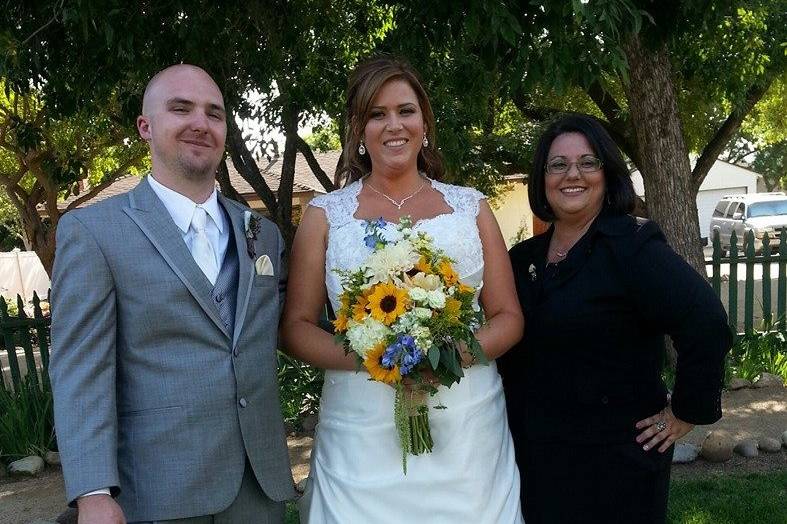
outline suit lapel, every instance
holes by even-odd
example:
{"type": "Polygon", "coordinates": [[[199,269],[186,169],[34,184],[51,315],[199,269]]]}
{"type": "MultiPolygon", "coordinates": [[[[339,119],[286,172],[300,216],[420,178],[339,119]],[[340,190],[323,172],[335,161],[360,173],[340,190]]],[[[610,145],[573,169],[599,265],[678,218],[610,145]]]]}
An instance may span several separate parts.
{"type": "Polygon", "coordinates": [[[194,297],[202,308],[225,335],[229,338],[230,336],[223,323],[211,296],[212,285],[194,260],[183,239],[181,231],[175,224],[164,206],[147,181],[143,180],[129,194],[129,206],[123,210],[138,226],[194,297]]]}
{"type": "Polygon", "coordinates": [[[254,262],[247,252],[244,223],[243,209],[219,193],[219,200],[229,216],[232,228],[232,236],[228,250],[232,245],[232,239],[234,239],[234,245],[237,250],[239,265],[239,277],[236,304],[236,311],[233,338],[233,348],[237,344],[243,326],[250,295],[254,273],[254,262]]]}

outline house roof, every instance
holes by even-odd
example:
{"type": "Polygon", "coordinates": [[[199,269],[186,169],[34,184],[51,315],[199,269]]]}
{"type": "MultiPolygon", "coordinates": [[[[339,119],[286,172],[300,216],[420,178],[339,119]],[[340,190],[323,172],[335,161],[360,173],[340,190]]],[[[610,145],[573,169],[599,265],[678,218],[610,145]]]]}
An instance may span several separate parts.
{"type": "MultiPolygon", "coordinates": [[[[298,153],[296,157],[294,189],[294,194],[307,192],[326,193],[325,189],[314,175],[302,154],[298,153]]],[[[139,183],[140,178],[132,175],[126,175],[119,178],[92,198],[77,207],[83,207],[131,190],[139,183]]],[[[277,192],[280,184],[282,159],[279,157],[270,162],[264,159],[258,162],[261,174],[273,192],[277,192]]],[[[232,186],[244,197],[255,197],[256,194],[249,183],[238,173],[230,160],[227,165],[232,186]]],[[[331,180],[341,154],[339,150],[320,153],[314,153],[316,160],[331,180]]],[[[58,203],[58,209],[63,210],[72,202],[82,195],[70,195],[65,201],[58,203]]]]}

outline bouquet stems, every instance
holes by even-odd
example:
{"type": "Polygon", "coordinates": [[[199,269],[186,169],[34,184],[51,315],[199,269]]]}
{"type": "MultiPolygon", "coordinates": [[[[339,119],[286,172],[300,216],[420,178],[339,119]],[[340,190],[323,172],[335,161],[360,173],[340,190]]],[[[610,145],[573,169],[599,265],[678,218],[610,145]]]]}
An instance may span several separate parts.
{"type": "Polygon", "coordinates": [[[394,411],[396,428],[398,433],[402,450],[403,472],[407,474],[407,454],[417,455],[429,453],[433,450],[433,441],[430,428],[426,393],[422,390],[406,388],[398,383],[396,389],[395,407],[394,411]]]}

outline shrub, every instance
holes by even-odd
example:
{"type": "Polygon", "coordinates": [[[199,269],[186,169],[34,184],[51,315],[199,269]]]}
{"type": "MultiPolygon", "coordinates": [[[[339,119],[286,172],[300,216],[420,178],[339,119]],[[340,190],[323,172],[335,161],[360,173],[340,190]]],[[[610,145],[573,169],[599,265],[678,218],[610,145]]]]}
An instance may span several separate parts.
{"type": "Polygon", "coordinates": [[[281,407],[285,421],[298,427],[299,419],[302,415],[317,413],[323,382],[323,372],[319,369],[315,368],[279,352],[278,357],[278,373],[281,407]]]}
{"type": "Polygon", "coordinates": [[[733,346],[727,358],[727,369],[726,378],[728,379],[734,376],[748,380],[754,380],[763,372],[774,374],[787,380],[787,333],[780,331],[767,331],[747,334],[739,338],[733,346]]]}
{"type": "Polygon", "coordinates": [[[56,449],[54,426],[53,405],[52,391],[46,382],[43,386],[34,383],[28,375],[22,382],[16,391],[7,390],[0,385],[0,458],[4,460],[14,460],[33,454],[43,455],[47,451],[56,449]]]}

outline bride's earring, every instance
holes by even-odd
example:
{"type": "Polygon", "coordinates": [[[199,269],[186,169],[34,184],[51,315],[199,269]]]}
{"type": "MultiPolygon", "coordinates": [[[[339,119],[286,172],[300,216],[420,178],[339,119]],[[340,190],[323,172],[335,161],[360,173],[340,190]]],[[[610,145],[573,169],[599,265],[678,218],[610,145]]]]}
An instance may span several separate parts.
{"type": "Polygon", "coordinates": [[[362,156],[366,154],[366,150],[365,145],[363,141],[361,141],[358,147],[358,154],[362,156]]]}
{"type": "Polygon", "coordinates": [[[424,133],[423,139],[422,143],[424,148],[426,148],[429,146],[429,142],[426,133],[424,133]]]}

